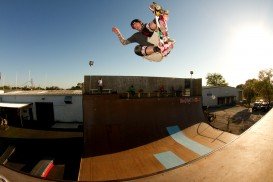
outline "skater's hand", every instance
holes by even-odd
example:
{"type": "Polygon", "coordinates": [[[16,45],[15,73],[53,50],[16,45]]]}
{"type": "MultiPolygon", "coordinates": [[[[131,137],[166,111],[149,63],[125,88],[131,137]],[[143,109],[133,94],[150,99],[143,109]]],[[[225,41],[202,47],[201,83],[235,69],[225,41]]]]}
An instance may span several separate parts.
{"type": "Polygon", "coordinates": [[[116,27],[112,27],[112,31],[116,34],[118,38],[123,45],[126,45],[132,43],[130,41],[126,40],[120,32],[118,28],[116,27]]]}
{"type": "Polygon", "coordinates": [[[112,33],[113,32],[117,35],[121,34],[120,33],[119,29],[117,27],[113,27],[112,29],[112,33]]]}

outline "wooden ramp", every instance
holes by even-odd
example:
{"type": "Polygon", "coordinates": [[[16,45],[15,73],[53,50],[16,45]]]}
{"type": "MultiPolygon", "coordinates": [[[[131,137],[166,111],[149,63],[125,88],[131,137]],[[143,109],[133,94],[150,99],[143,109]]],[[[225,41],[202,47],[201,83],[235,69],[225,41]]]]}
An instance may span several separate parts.
{"type": "Polygon", "coordinates": [[[161,139],[169,135],[166,128],[170,126],[176,126],[182,129],[189,127],[197,123],[205,121],[205,118],[201,106],[201,97],[169,97],[161,98],[155,97],[151,98],[131,99],[121,99],[118,94],[110,94],[108,95],[83,95],[83,101],[84,133],[84,158],[115,153],[142,146],[161,139]]]}
{"type": "Polygon", "coordinates": [[[170,136],[161,139],[145,145],[131,149],[111,154],[104,155],[85,158],[82,158],[79,176],[79,181],[94,181],[117,180],[132,178],[160,172],[181,165],[198,158],[203,155],[205,155],[224,145],[237,137],[237,136],[217,130],[205,123],[199,123],[181,131],[176,131],[179,126],[173,126],[165,129],[170,131],[170,136]]]}
{"type": "Polygon", "coordinates": [[[84,119],[84,155],[81,160],[78,181],[93,181],[122,180],[149,175],[167,170],[187,163],[209,153],[234,139],[235,135],[224,133],[202,122],[206,120],[204,116],[200,97],[161,97],[134,99],[123,99],[116,95],[83,95],[84,119]]]}
{"type": "Polygon", "coordinates": [[[183,178],[183,181],[224,181],[247,181],[245,182],[254,181],[273,181],[273,144],[273,109],[263,117],[263,118],[244,133],[230,143],[206,156],[192,162],[185,166],[177,167],[173,169],[165,171],[164,172],[137,179],[134,181],[179,181],[183,178]]]}
{"type": "Polygon", "coordinates": [[[83,132],[77,132],[59,131],[54,131],[38,130],[22,128],[12,127],[10,126],[6,131],[2,130],[0,130],[0,138],[4,138],[25,139],[55,139],[70,138],[74,138],[83,137],[83,132]]]}

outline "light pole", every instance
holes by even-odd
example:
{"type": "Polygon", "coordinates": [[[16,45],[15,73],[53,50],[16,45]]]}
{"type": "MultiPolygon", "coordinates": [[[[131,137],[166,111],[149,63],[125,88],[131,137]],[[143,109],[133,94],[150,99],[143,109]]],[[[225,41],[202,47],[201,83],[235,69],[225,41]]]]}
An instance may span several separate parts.
{"type": "MultiPolygon", "coordinates": [[[[90,68],[92,68],[93,64],[94,66],[94,61],[90,60],[89,63],[90,68]]],[[[91,90],[91,71],[90,73],[90,77],[89,90],[89,94],[91,90]]]]}
{"type": "Polygon", "coordinates": [[[192,79],[193,71],[190,71],[191,77],[190,81],[191,79],[190,84],[190,95],[191,97],[193,92],[192,87],[193,89],[192,83],[192,79]]]}

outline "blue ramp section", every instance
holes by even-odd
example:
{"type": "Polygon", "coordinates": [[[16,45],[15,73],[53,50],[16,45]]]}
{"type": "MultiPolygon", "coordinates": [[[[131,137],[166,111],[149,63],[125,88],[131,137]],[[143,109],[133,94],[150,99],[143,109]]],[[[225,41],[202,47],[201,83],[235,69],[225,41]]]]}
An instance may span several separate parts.
{"type": "Polygon", "coordinates": [[[197,142],[189,138],[180,130],[179,126],[175,125],[177,126],[173,126],[167,127],[167,131],[176,142],[182,145],[196,153],[202,156],[212,151],[212,149],[197,142]]]}
{"type": "Polygon", "coordinates": [[[170,151],[166,151],[168,152],[157,153],[159,154],[154,154],[154,155],[161,164],[167,169],[181,165],[185,163],[184,161],[172,152],[170,151]]]}

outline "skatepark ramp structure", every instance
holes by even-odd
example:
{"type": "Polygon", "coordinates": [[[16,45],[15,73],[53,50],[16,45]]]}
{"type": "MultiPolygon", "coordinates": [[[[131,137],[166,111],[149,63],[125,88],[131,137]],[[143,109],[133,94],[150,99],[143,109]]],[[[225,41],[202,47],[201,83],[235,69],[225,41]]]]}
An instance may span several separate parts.
{"type": "MultiPolygon", "coordinates": [[[[202,108],[201,95],[201,82],[195,82],[195,86],[190,85],[185,87],[185,79],[162,78],[146,77],[117,77],[101,78],[111,85],[110,89],[118,91],[111,94],[94,94],[86,92],[83,96],[84,136],[84,154],[81,160],[79,175],[79,181],[90,181],[123,180],[148,175],[163,171],[186,163],[199,157],[207,154],[234,138],[234,135],[229,135],[217,130],[202,122],[206,121],[202,108]],[[183,96],[183,91],[178,94],[168,93],[167,89],[163,93],[160,89],[154,90],[161,86],[163,82],[168,88],[172,87],[179,88],[179,82],[182,90],[186,88],[191,88],[189,96],[183,96]],[[127,88],[134,84],[138,88],[143,88],[144,92],[134,95],[129,92],[130,97],[124,97],[123,95],[127,88]],[[150,85],[145,83],[155,83],[150,85]]],[[[92,82],[101,77],[91,80],[92,82]]]]}
{"type": "Polygon", "coordinates": [[[241,181],[245,182],[252,181],[272,181],[273,177],[273,170],[272,166],[273,160],[272,146],[273,136],[272,129],[273,131],[273,108],[268,113],[250,128],[233,141],[216,150],[209,155],[200,158],[183,167],[177,167],[171,170],[166,171],[139,179],[135,179],[134,181],[170,181],[168,180],[177,181],[183,178],[183,181],[208,181],[212,182],[223,181],[241,181]]]}
{"type": "Polygon", "coordinates": [[[127,99],[120,99],[118,94],[110,94],[108,95],[83,95],[84,117],[84,153],[85,157],[114,153],[140,146],[160,139],[169,135],[166,127],[173,126],[179,126],[180,130],[193,125],[199,122],[205,121],[205,118],[201,108],[201,97],[181,97],[159,98],[127,99]]]}
{"type": "Polygon", "coordinates": [[[84,134],[84,156],[93,156],[112,153],[136,147],[156,140],[166,136],[167,134],[166,128],[172,124],[177,125],[182,129],[190,126],[198,122],[205,120],[201,107],[201,79],[166,78],[160,77],[119,76],[85,76],[83,100],[84,134]],[[116,92],[108,94],[94,94],[88,91],[97,88],[97,80],[102,79],[104,87],[110,88],[116,92]],[[190,93],[191,97],[182,97],[185,89],[190,89],[190,93]],[[132,86],[134,86],[136,97],[133,93],[129,93],[128,88],[132,86]],[[131,96],[132,99],[126,99],[130,97],[123,97],[124,92],[131,96]],[[142,97],[146,94],[146,97],[142,97]]]}

